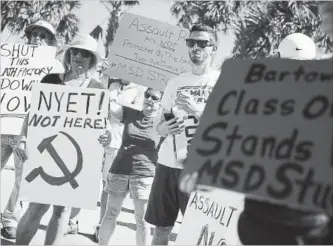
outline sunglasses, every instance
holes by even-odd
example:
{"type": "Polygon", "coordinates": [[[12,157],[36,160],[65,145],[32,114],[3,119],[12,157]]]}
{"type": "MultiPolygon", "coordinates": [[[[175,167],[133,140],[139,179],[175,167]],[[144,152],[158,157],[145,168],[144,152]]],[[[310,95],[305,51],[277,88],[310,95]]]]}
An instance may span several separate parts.
{"type": "Polygon", "coordinates": [[[76,48],[71,48],[71,51],[73,55],[77,56],[79,52],[81,55],[81,57],[86,58],[90,57],[91,56],[91,52],[87,50],[76,48]]]}
{"type": "Polygon", "coordinates": [[[215,46],[208,40],[200,40],[190,39],[186,39],[186,46],[190,48],[193,48],[196,43],[198,47],[202,49],[207,48],[205,47],[215,46]]]}
{"type": "Polygon", "coordinates": [[[146,100],[147,99],[151,98],[153,101],[158,101],[162,100],[158,97],[154,95],[153,95],[150,93],[145,92],[144,97],[145,95],[146,100]]]}
{"type": "Polygon", "coordinates": [[[46,39],[51,39],[51,37],[50,36],[45,34],[45,33],[33,31],[31,34],[33,38],[34,36],[36,39],[37,35],[40,39],[43,39],[41,40],[48,38],[46,39]]]}

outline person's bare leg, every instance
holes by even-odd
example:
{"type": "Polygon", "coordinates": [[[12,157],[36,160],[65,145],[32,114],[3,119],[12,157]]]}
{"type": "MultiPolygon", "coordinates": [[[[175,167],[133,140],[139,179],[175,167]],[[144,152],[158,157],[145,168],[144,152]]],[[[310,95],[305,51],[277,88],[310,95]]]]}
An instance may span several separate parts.
{"type": "Polygon", "coordinates": [[[156,226],[155,229],[155,231],[152,242],[152,245],[168,245],[169,239],[169,235],[170,235],[173,228],[173,226],[168,227],[164,227],[156,226]]]}
{"type": "Polygon", "coordinates": [[[149,225],[144,219],[145,213],[147,209],[147,206],[148,200],[135,199],[133,200],[134,204],[134,208],[136,223],[137,227],[136,236],[136,245],[147,245],[147,240],[150,234],[150,229],[149,225]]]}
{"type": "Polygon", "coordinates": [[[67,229],[68,222],[70,214],[71,209],[61,206],[53,206],[53,213],[47,228],[44,245],[60,245],[62,239],[64,234],[67,229]]]}
{"type": "Polygon", "coordinates": [[[126,197],[127,194],[125,193],[122,195],[114,195],[110,192],[108,196],[107,208],[103,219],[101,225],[99,236],[99,245],[108,245],[110,239],[114,232],[119,214],[120,214],[123,202],[126,197]]]}
{"type": "Polygon", "coordinates": [[[43,216],[48,210],[50,206],[50,205],[46,204],[34,203],[30,203],[27,210],[26,211],[20,220],[17,227],[16,238],[16,245],[29,245],[31,241],[35,235],[39,227],[40,223],[41,220],[43,216]]]}
{"type": "Polygon", "coordinates": [[[103,179],[103,189],[101,195],[100,212],[100,216],[99,220],[98,225],[101,225],[106,209],[108,198],[108,193],[104,191],[104,190],[106,183],[103,179]]]}

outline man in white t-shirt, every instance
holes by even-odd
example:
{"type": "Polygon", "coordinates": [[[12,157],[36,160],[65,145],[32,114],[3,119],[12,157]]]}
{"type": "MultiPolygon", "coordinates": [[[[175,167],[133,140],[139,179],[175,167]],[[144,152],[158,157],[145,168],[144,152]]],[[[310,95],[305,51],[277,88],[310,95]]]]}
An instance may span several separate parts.
{"type": "Polygon", "coordinates": [[[169,80],[164,92],[161,104],[163,108],[162,118],[157,128],[158,131],[165,139],[160,148],[158,162],[155,177],[150,196],[145,218],[147,222],[156,226],[152,244],[155,245],[167,245],[169,236],[171,232],[180,209],[183,215],[189,198],[189,195],[180,191],[178,185],[180,174],[183,167],[182,165],[187,153],[187,148],[193,136],[202,114],[208,98],[214,87],[219,75],[219,72],[211,68],[211,64],[212,58],[217,48],[217,36],[213,29],[204,25],[194,25],[190,31],[190,37],[185,41],[189,49],[189,56],[192,62],[192,72],[180,75],[169,80]],[[166,121],[164,114],[173,112],[176,117],[166,121]]]}

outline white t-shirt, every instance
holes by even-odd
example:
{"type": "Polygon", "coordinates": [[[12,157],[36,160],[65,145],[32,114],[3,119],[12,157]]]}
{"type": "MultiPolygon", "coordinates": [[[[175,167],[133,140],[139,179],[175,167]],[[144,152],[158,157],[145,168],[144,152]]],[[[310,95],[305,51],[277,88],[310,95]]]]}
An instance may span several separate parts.
{"type": "MultiPolygon", "coordinates": [[[[110,101],[114,100],[118,104],[131,107],[139,110],[142,108],[143,102],[143,89],[138,85],[131,83],[125,86],[118,82],[116,82],[111,84],[109,88],[110,94],[110,101]]],[[[122,135],[124,127],[122,123],[118,120],[113,117],[110,118],[111,130],[110,128],[112,140],[110,144],[111,148],[119,149],[121,145],[122,139],[122,135]]]]}
{"type": "MultiPolygon", "coordinates": [[[[170,79],[165,89],[161,103],[162,107],[166,110],[170,112],[171,108],[175,107],[175,101],[177,97],[177,93],[182,91],[186,91],[193,95],[197,103],[202,104],[202,111],[203,111],[207,101],[208,97],[212,91],[221,72],[213,69],[208,73],[203,75],[195,75],[191,73],[186,73],[170,79]]],[[[158,162],[159,163],[168,167],[182,169],[183,167],[180,161],[177,161],[175,141],[173,135],[168,135],[162,144],[160,148],[158,162]]],[[[187,116],[187,119],[185,121],[185,126],[188,128],[181,134],[190,133],[186,136],[189,142],[192,138],[196,128],[199,122],[192,116],[187,116]]],[[[176,136],[177,139],[180,136],[176,136]]]]}

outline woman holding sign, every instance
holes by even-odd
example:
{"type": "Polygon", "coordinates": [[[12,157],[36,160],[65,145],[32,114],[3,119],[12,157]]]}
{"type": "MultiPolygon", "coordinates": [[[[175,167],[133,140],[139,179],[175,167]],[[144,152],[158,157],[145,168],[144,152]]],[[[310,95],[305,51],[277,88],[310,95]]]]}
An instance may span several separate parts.
{"type": "MultiPolygon", "coordinates": [[[[97,43],[91,36],[87,35],[79,34],[74,40],[71,45],[64,47],[64,65],[66,70],[65,74],[51,74],[44,77],[41,83],[46,83],[91,88],[106,89],[103,85],[90,77],[99,58],[97,51],[97,43]]],[[[38,230],[42,217],[48,210],[51,205],[31,202],[27,210],[21,219],[18,225],[16,239],[16,245],[28,245],[38,230]]],[[[63,206],[54,206],[53,213],[46,230],[45,245],[54,245],[59,244],[66,230],[66,228],[70,214],[70,209],[63,206]]],[[[29,116],[26,118],[22,128],[21,139],[17,148],[16,151],[19,157],[24,161],[28,158],[25,150],[26,146],[29,116]]],[[[111,141],[110,132],[108,131],[105,135],[100,136],[99,141],[105,148],[111,141]]]]}
{"type": "Polygon", "coordinates": [[[149,88],[144,95],[143,111],[138,111],[128,107],[121,106],[115,102],[111,102],[111,116],[123,122],[124,128],[121,146],[113,162],[107,178],[107,183],[105,189],[108,194],[107,209],[104,216],[99,233],[99,245],[108,245],[110,239],[115,230],[117,219],[120,213],[124,199],[129,192],[130,196],[134,203],[134,210],[137,227],[136,242],[137,245],[146,245],[148,236],[150,232],[148,225],[144,218],[151,188],[155,173],[155,167],[158,157],[158,152],[160,144],[162,140],[160,135],[156,132],[156,125],[159,121],[161,112],[160,107],[160,101],[162,97],[162,92],[149,88]]]}

